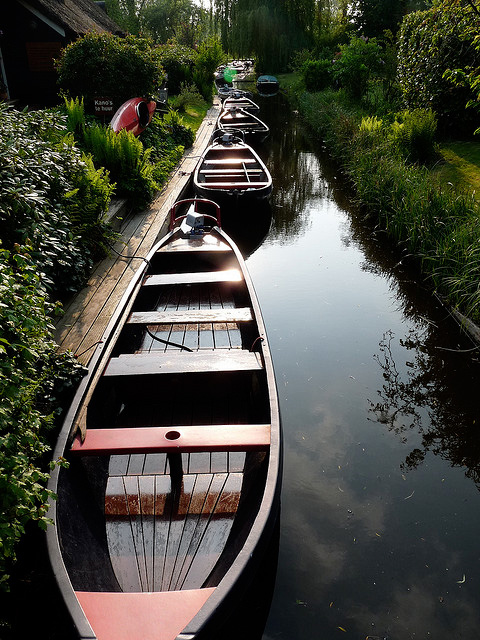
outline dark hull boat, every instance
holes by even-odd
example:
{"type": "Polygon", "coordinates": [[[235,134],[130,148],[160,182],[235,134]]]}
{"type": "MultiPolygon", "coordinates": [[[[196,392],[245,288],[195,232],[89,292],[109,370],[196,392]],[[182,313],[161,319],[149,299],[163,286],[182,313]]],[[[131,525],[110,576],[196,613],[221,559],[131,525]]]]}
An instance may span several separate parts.
{"type": "Polygon", "coordinates": [[[49,486],[58,496],[48,512],[54,523],[46,533],[53,571],[80,639],[84,640],[194,640],[210,637],[248,592],[262,557],[268,548],[278,515],[281,474],[281,445],[279,411],[271,357],[258,302],[241,253],[216,222],[208,228],[208,216],[199,216],[203,206],[218,209],[214,203],[196,200],[177,203],[172,211],[172,231],[154,247],[133,280],[99,344],[67,416],[55,450],[55,459],[65,458],[70,466],[54,468],[49,486]],[[182,206],[190,207],[181,224],[176,215],[182,206]]]}
{"type": "Polygon", "coordinates": [[[243,132],[245,139],[253,139],[261,141],[265,139],[269,133],[269,127],[250,111],[241,109],[234,105],[226,107],[224,103],[224,109],[219,115],[217,119],[217,129],[229,132],[235,134],[239,132],[243,132]]]}
{"type": "Polygon", "coordinates": [[[130,131],[136,136],[143,132],[151,121],[156,107],[156,102],[152,100],[148,100],[139,97],[130,99],[121,105],[113,117],[110,123],[111,128],[117,133],[123,129],[130,131]]]}
{"type": "Polygon", "coordinates": [[[260,95],[265,96],[269,96],[274,95],[278,92],[279,88],[279,82],[275,76],[263,75],[258,77],[256,84],[257,89],[260,95]]]}
{"type": "Polygon", "coordinates": [[[229,95],[224,101],[223,105],[225,109],[233,107],[254,113],[259,111],[260,107],[252,100],[247,96],[245,92],[241,91],[232,91],[229,95]]]}
{"type": "Polygon", "coordinates": [[[193,185],[195,192],[199,197],[211,199],[220,204],[240,198],[244,201],[249,200],[257,200],[267,198],[272,190],[272,178],[267,168],[255,151],[239,137],[220,131],[220,136],[208,147],[196,166],[193,177],[193,185]]]}

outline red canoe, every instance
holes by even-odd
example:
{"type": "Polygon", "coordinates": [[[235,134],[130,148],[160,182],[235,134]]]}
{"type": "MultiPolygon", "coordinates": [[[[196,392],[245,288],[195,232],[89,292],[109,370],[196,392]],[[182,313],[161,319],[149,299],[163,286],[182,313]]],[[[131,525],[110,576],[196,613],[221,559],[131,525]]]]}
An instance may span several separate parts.
{"type": "Polygon", "coordinates": [[[117,133],[123,128],[137,136],[145,129],[152,119],[156,106],[156,102],[152,100],[148,100],[138,97],[130,99],[121,105],[113,117],[110,124],[111,128],[117,133]]]}

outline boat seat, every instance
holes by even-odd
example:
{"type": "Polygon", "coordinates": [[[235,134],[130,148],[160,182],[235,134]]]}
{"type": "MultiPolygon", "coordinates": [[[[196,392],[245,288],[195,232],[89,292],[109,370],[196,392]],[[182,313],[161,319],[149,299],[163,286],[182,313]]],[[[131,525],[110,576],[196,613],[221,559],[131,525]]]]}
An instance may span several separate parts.
{"type": "Polygon", "coordinates": [[[147,312],[135,312],[130,315],[127,322],[129,324],[145,324],[149,325],[158,324],[172,324],[177,323],[186,324],[199,323],[197,324],[212,323],[225,323],[248,322],[253,320],[250,307],[243,308],[202,309],[179,310],[175,310],[160,312],[153,311],[147,312]]]}
{"type": "Polygon", "coordinates": [[[79,433],[74,440],[71,449],[72,455],[119,455],[149,453],[185,453],[222,451],[233,452],[239,451],[268,450],[270,443],[270,434],[271,426],[267,424],[231,424],[229,425],[207,425],[160,427],[139,427],[127,428],[87,429],[85,438],[83,442],[79,433]]]}
{"type": "Polygon", "coordinates": [[[228,182],[206,182],[202,184],[208,188],[216,188],[239,189],[247,189],[253,187],[261,187],[268,186],[269,182],[236,182],[230,185],[228,182]]]}
{"type": "MultiPolygon", "coordinates": [[[[218,175],[225,174],[240,175],[246,172],[241,168],[233,168],[231,169],[208,169],[200,170],[200,173],[204,174],[213,175],[220,174],[218,175]]],[[[260,168],[248,168],[247,170],[248,174],[261,173],[264,171],[260,168]]]]}
{"type": "Polygon", "coordinates": [[[254,158],[250,158],[232,157],[231,158],[219,159],[221,158],[213,159],[206,159],[202,162],[205,164],[217,164],[221,165],[230,164],[243,164],[241,163],[248,164],[255,163],[258,161],[254,158]]]}
{"type": "Polygon", "coordinates": [[[215,350],[203,350],[188,352],[171,350],[159,354],[154,352],[134,354],[125,354],[111,358],[102,376],[156,375],[161,374],[203,373],[218,372],[252,371],[261,370],[262,366],[259,354],[242,349],[219,349],[215,350]]]}
{"type": "Polygon", "coordinates": [[[217,283],[240,282],[244,280],[240,269],[230,269],[221,271],[205,272],[184,273],[162,274],[155,274],[146,277],[142,286],[176,285],[189,284],[206,284],[217,283]]]}

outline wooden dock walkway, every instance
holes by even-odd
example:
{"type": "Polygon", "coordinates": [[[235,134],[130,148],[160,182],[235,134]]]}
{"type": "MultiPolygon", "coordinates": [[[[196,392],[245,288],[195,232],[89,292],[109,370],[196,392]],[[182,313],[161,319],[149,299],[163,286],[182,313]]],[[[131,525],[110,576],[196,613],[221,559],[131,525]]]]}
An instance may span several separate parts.
{"type": "Polygon", "coordinates": [[[111,255],[97,264],[86,286],[64,306],[64,314],[56,326],[55,338],[60,352],[69,350],[76,354],[80,363],[87,365],[111,317],[130,281],[140,264],[158,238],[162,237],[168,229],[168,213],[171,207],[184,193],[189,185],[190,177],[200,156],[209,143],[220,108],[220,102],[216,98],[198,131],[194,144],[185,154],[169,181],[155,199],[147,210],[133,214],[127,212],[121,222],[120,231],[121,237],[114,247],[111,255]]]}

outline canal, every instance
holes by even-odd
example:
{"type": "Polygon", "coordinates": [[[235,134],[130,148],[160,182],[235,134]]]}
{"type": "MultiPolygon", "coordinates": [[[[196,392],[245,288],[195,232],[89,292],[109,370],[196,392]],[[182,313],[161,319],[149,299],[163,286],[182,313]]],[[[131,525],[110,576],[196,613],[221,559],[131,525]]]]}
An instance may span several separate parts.
{"type": "Polygon", "coordinates": [[[270,202],[270,228],[261,220],[238,232],[238,242],[249,255],[247,263],[259,298],[274,359],[284,433],[284,466],[278,568],[272,604],[263,640],[329,640],[339,638],[381,640],[476,638],[480,627],[480,517],[479,360],[470,340],[461,336],[455,322],[389,244],[384,235],[350,206],[343,186],[324,150],[312,143],[297,114],[290,111],[284,97],[260,98],[261,116],[271,127],[271,135],[259,149],[273,176],[274,188],[270,202]]]}

